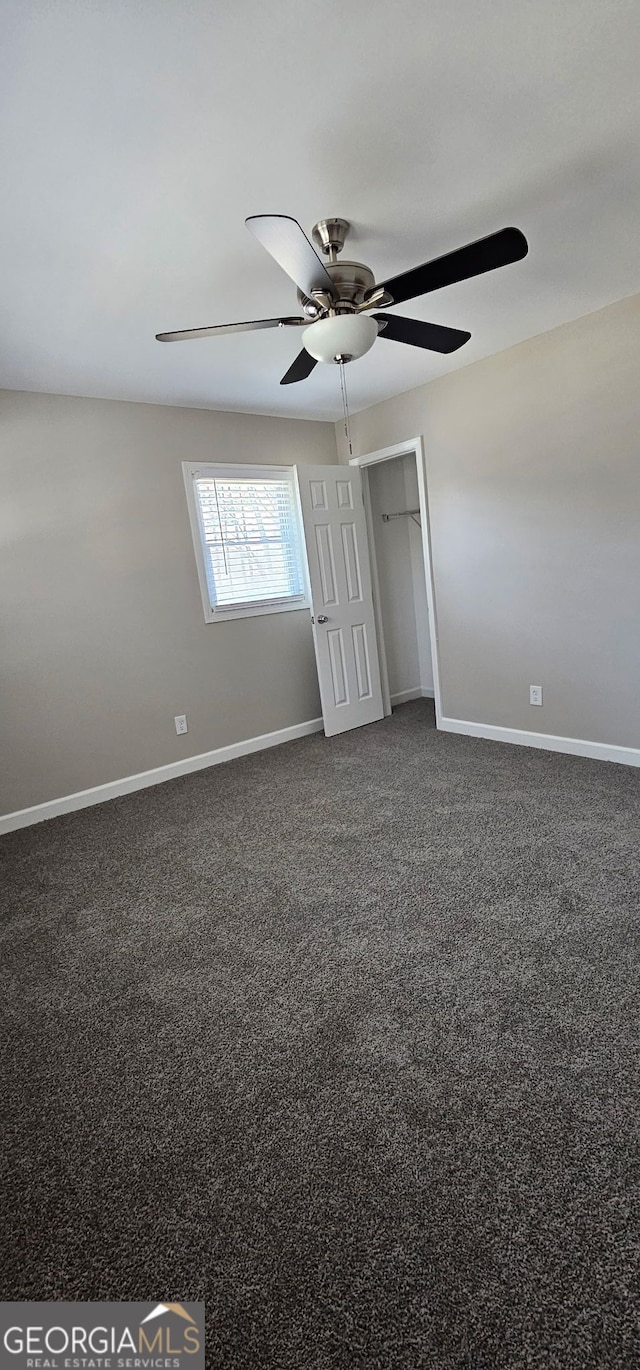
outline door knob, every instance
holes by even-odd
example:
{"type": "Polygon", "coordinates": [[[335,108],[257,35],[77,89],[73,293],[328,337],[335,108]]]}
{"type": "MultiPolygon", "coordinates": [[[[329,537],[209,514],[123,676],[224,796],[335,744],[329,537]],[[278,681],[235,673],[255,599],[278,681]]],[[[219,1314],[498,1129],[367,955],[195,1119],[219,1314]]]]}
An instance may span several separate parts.
{"type": "Polygon", "coordinates": [[[311,619],[312,623],[324,624],[324,623],[328,622],[328,616],[322,615],[318,615],[317,619],[313,618],[311,619]]]}

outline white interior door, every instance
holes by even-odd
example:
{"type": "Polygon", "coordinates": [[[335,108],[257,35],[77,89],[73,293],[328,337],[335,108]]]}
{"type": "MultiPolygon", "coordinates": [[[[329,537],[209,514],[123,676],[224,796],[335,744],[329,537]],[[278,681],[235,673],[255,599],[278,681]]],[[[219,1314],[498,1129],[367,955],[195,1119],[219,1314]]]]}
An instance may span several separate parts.
{"type": "Polygon", "coordinates": [[[297,476],[306,548],[312,605],[314,639],[325,733],[330,736],[381,719],[384,715],[377,644],[361,474],[358,469],[338,465],[297,467],[297,476]]]}

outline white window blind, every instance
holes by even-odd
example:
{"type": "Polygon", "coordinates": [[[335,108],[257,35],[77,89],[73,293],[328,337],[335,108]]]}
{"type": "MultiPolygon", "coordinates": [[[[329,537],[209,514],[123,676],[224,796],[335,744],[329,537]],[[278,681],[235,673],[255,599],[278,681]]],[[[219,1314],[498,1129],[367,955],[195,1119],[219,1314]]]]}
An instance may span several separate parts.
{"type": "Polygon", "coordinates": [[[209,466],[192,472],[193,484],[210,610],[214,618],[241,612],[266,612],[286,607],[302,607],[306,602],[306,590],[301,559],[297,509],[292,477],[288,471],[253,468],[246,474],[239,468],[229,469],[209,466]]]}

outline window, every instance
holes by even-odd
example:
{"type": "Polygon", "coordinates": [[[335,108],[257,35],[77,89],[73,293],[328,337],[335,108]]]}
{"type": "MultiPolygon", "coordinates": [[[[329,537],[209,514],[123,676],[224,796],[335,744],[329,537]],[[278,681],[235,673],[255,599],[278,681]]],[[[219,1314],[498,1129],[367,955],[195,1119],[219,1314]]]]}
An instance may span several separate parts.
{"type": "Polygon", "coordinates": [[[308,607],[308,601],[293,468],[199,465],[182,463],[206,621],[308,607]]]}

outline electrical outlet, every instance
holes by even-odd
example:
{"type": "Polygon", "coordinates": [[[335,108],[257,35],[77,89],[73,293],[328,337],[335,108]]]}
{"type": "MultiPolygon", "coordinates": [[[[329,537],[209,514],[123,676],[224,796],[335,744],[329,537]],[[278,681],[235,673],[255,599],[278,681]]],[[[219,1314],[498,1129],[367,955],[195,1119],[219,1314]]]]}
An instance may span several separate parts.
{"type": "Polygon", "coordinates": [[[174,718],[176,732],[179,736],[188,732],[187,720],[186,715],[179,715],[174,718]]]}
{"type": "Polygon", "coordinates": [[[533,705],[542,706],[543,702],[543,691],[541,685],[530,685],[530,704],[533,705]]]}

